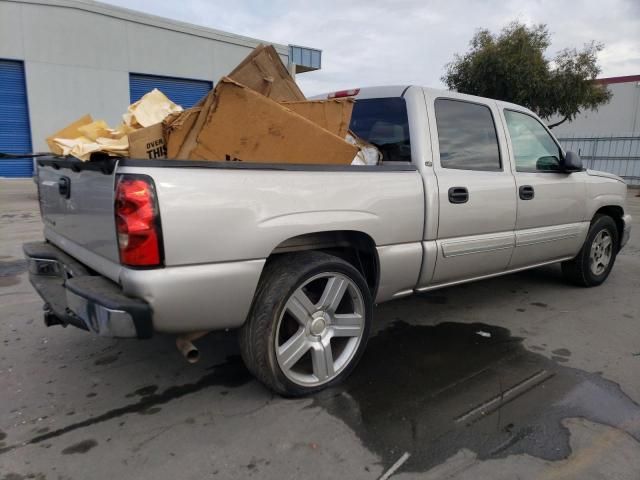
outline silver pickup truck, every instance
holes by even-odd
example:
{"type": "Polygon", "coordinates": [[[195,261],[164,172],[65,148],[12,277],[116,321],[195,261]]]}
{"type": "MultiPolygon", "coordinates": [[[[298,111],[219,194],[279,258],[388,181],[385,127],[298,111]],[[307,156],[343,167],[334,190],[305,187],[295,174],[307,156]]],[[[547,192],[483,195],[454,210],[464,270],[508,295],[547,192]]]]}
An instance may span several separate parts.
{"type": "Polygon", "coordinates": [[[45,301],[45,324],[71,324],[104,336],[148,338],[156,332],[177,335],[179,347],[191,361],[199,355],[191,341],[211,330],[238,329],[241,352],[249,370],[267,386],[284,395],[304,395],[340,381],[355,367],[367,343],[375,304],[421,292],[559,262],[568,281],[587,287],[600,285],[610,273],[617,254],[629,237],[630,217],[625,211],[626,186],[618,176],[583,169],[578,155],[563,150],[544,124],[528,109],[499,101],[413,86],[368,88],[333,94],[353,96],[356,101],[350,129],[382,150],[384,161],[376,166],[335,166],[121,159],[105,159],[82,163],[72,159],[50,157],[38,160],[37,181],[46,242],[25,244],[32,283],[45,301]]]}

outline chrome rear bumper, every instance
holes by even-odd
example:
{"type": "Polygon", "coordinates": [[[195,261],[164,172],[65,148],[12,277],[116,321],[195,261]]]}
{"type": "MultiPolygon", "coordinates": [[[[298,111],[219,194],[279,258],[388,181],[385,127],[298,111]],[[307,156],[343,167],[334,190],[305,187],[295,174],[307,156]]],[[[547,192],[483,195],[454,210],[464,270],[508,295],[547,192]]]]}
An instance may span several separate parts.
{"type": "Polygon", "coordinates": [[[65,326],[70,324],[102,336],[122,338],[147,338],[152,336],[153,330],[150,306],[145,302],[125,296],[118,285],[99,275],[93,275],[81,264],[51,244],[44,242],[24,244],[24,252],[29,264],[29,275],[31,283],[45,302],[45,322],[48,326],[58,324],[65,326]]]}

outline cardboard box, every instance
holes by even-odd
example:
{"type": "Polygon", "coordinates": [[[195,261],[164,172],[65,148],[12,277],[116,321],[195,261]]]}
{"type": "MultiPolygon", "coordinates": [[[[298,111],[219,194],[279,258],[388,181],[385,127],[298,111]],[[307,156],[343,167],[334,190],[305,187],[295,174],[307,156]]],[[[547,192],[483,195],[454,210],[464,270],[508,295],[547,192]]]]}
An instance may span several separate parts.
{"type": "Polygon", "coordinates": [[[164,138],[162,122],[154,125],[136,130],[128,135],[129,147],[129,157],[136,159],[167,159],[167,149],[164,138]]]}
{"type": "Polygon", "coordinates": [[[358,151],[357,147],[348,143],[343,139],[293,111],[249,88],[225,77],[219,83],[206,100],[190,134],[196,131],[193,143],[187,138],[182,148],[184,155],[179,157],[186,159],[218,161],[242,161],[264,163],[350,164],[358,151]]]}
{"type": "Polygon", "coordinates": [[[342,138],[346,137],[350,123],[353,108],[355,101],[351,98],[337,99],[291,102],[279,102],[284,106],[289,109],[313,122],[327,130],[342,138]]]}
{"type": "Polygon", "coordinates": [[[164,135],[167,148],[167,158],[173,159],[178,158],[178,155],[187,137],[192,130],[202,109],[201,105],[186,110],[178,114],[167,117],[163,123],[164,129],[164,135]]]}
{"type": "Polygon", "coordinates": [[[273,46],[258,45],[227,77],[276,101],[302,101],[306,99],[304,95],[287,70],[273,46]]]}
{"type": "MultiPolygon", "coordinates": [[[[342,138],[346,138],[354,104],[354,100],[350,98],[341,99],[321,100],[293,102],[280,102],[286,108],[306,118],[321,127],[342,138]]],[[[206,113],[204,113],[200,123],[196,128],[197,117],[203,109],[202,107],[194,107],[179,114],[168,117],[165,121],[165,138],[167,145],[167,158],[174,159],[187,158],[195,146],[197,134],[204,124],[206,113]],[[190,142],[185,143],[190,134],[191,136],[190,142]],[[182,149],[183,144],[187,146],[182,149]]],[[[210,98],[206,98],[201,102],[203,106],[208,100],[209,109],[213,100],[213,92],[210,98]]]]}
{"type": "Polygon", "coordinates": [[[208,93],[202,102],[201,109],[196,118],[193,126],[189,129],[184,128],[184,133],[182,133],[184,140],[177,154],[168,158],[173,159],[189,159],[190,154],[196,146],[197,142],[197,137],[203,127],[215,98],[215,89],[208,93]]]}

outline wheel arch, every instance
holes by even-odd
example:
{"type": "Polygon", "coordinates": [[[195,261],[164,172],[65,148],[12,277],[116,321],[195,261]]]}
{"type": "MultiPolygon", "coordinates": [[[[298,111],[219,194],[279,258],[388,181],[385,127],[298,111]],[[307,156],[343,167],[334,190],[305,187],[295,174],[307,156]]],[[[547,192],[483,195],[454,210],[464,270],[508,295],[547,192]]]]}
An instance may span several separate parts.
{"type": "Polygon", "coordinates": [[[267,258],[267,262],[277,256],[293,252],[314,250],[332,254],[348,262],[362,274],[374,299],[379,284],[380,272],[379,260],[375,242],[371,236],[361,231],[349,230],[340,230],[338,231],[321,231],[303,234],[288,238],[276,246],[267,258]]]}
{"type": "Polygon", "coordinates": [[[614,221],[616,225],[618,234],[618,238],[621,239],[623,235],[624,229],[624,210],[622,206],[616,205],[607,205],[599,208],[594,214],[591,221],[593,222],[595,218],[599,215],[605,215],[611,217],[614,221]]]}

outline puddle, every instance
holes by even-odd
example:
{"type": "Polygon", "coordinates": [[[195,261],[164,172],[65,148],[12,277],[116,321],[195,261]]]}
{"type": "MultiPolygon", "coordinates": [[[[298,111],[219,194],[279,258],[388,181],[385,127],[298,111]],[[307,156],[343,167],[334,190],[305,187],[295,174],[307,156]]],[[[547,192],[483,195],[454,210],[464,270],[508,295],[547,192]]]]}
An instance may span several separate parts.
{"type": "Polygon", "coordinates": [[[26,260],[15,260],[11,261],[0,261],[0,287],[7,287],[19,284],[21,279],[17,276],[27,271],[27,264],[26,260]]]}
{"type": "Polygon", "coordinates": [[[371,339],[361,362],[349,379],[339,387],[322,392],[314,397],[314,406],[321,406],[352,428],[367,448],[381,457],[383,465],[388,468],[405,452],[412,454],[402,471],[424,471],[441,463],[465,447],[484,459],[524,453],[548,460],[557,460],[569,456],[569,433],[560,422],[566,417],[581,417],[624,430],[640,442],[640,407],[624,394],[617,385],[598,376],[561,365],[523,347],[521,338],[512,337],[507,329],[483,324],[442,323],[436,326],[416,326],[398,322],[371,339]],[[491,335],[478,335],[479,330],[491,335]]]}
{"type": "Polygon", "coordinates": [[[87,439],[89,440],[84,440],[68,447],[61,451],[62,455],[74,454],[82,454],[86,453],[93,448],[98,445],[98,441],[91,439],[87,439]]]}
{"type": "Polygon", "coordinates": [[[116,353],[118,354],[105,356],[94,361],[94,365],[98,366],[107,365],[111,364],[117,361],[121,352],[116,353]]]}
{"type": "Polygon", "coordinates": [[[136,390],[126,395],[126,398],[131,398],[137,396],[141,397],[145,397],[154,394],[158,390],[158,386],[156,385],[149,385],[144,387],[143,387],[136,390]]]}
{"type": "Polygon", "coordinates": [[[9,276],[5,276],[7,277],[0,276],[0,287],[7,287],[19,284],[20,283],[20,279],[16,276],[11,277],[9,276]]]}
{"type": "Polygon", "coordinates": [[[0,261],[0,277],[11,277],[16,276],[23,273],[27,271],[27,261],[23,259],[7,261],[0,261]]]}

